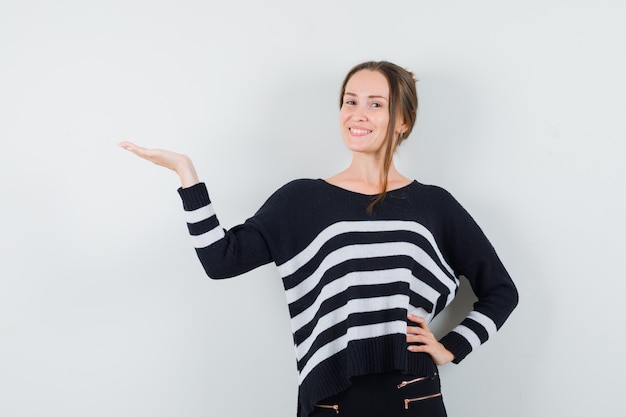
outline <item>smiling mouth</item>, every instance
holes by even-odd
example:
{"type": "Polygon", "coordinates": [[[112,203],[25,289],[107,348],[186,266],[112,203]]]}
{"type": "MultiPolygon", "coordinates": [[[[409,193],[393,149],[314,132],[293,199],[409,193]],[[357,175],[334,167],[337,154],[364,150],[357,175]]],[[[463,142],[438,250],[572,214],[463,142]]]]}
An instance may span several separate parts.
{"type": "Polygon", "coordinates": [[[349,128],[350,131],[353,135],[360,136],[366,135],[372,132],[371,130],[362,129],[356,128],[349,128]]]}

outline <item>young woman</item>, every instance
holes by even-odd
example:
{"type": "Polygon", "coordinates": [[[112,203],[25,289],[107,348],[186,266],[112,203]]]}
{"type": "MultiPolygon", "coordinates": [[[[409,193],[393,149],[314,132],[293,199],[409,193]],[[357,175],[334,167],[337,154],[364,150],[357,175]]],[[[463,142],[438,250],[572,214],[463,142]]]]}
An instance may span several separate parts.
{"type": "Polygon", "coordinates": [[[517,304],[518,296],[515,286],[486,237],[471,217],[447,191],[403,177],[394,166],[393,155],[398,145],[409,136],[416,119],[417,101],[414,74],[390,62],[368,62],[355,66],[345,77],[340,96],[340,123],[343,140],[353,155],[349,168],[328,179],[296,179],[276,191],[251,219],[227,231],[220,226],[204,184],[199,182],[190,158],[165,150],[146,149],[124,141],[121,146],[143,158],[177,172],[181,180],[180,194],[187,217],[187,225],[199,258],[207,274],[214,279],[232,277],[273,261],[277,266],[285,288],[291,318],[299,376],[298,413],[299,417],[332,415],[355,416],[445,416],[437,366],[460,361],[497,331],[517,304]],[[465,320],[438,341],[429,329],[429,322],[452,301],[458,288],[460,275],[467,277],[478,299],[465,320]]]}

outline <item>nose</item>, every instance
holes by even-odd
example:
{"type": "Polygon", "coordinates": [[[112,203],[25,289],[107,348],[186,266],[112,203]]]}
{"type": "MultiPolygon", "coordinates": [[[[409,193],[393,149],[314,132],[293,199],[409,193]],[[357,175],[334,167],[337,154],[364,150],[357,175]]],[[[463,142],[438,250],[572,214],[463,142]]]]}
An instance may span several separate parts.
{"type": "Polygon", "coordinates": [[[367,118],[365,110],[362,106],[356,106],[352,115],[352,119],[359,121],[363,121],[367,120],[367,118]]]}

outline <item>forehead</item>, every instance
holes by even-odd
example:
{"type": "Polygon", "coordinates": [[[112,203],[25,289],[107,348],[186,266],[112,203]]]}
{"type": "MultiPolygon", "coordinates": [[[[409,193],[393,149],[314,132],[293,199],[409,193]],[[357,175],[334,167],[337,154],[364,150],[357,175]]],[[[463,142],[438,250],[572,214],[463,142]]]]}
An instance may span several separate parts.
{"type": "Polygon", "coordinates": [[[389,97],[389,86],[386,78],[380,71],[362,70],[352,75],[346,84],[345,93],[367,96],[379,96],[387,98],[389,97]]]}

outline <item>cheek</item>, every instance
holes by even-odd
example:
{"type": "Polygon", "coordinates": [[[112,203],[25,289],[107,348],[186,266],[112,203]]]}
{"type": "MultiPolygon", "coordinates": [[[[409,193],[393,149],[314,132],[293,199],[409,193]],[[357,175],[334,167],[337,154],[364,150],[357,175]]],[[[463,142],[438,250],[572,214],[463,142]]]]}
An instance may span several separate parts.
{"type": "Polygon", "coordinates": [[[350,115],[347,113],[349,112],[341,111],[339,115],[339,119],[341,124],[342,125],[346,124],[349,119],[350,119],[350,115]]]}
{"type": "Polygon", "coordinates": [[[387,130],[389,123],[389,118],[385,115],[380,115],[382,116],[378,118],[376,122],[380,129],[387,130]]]}

